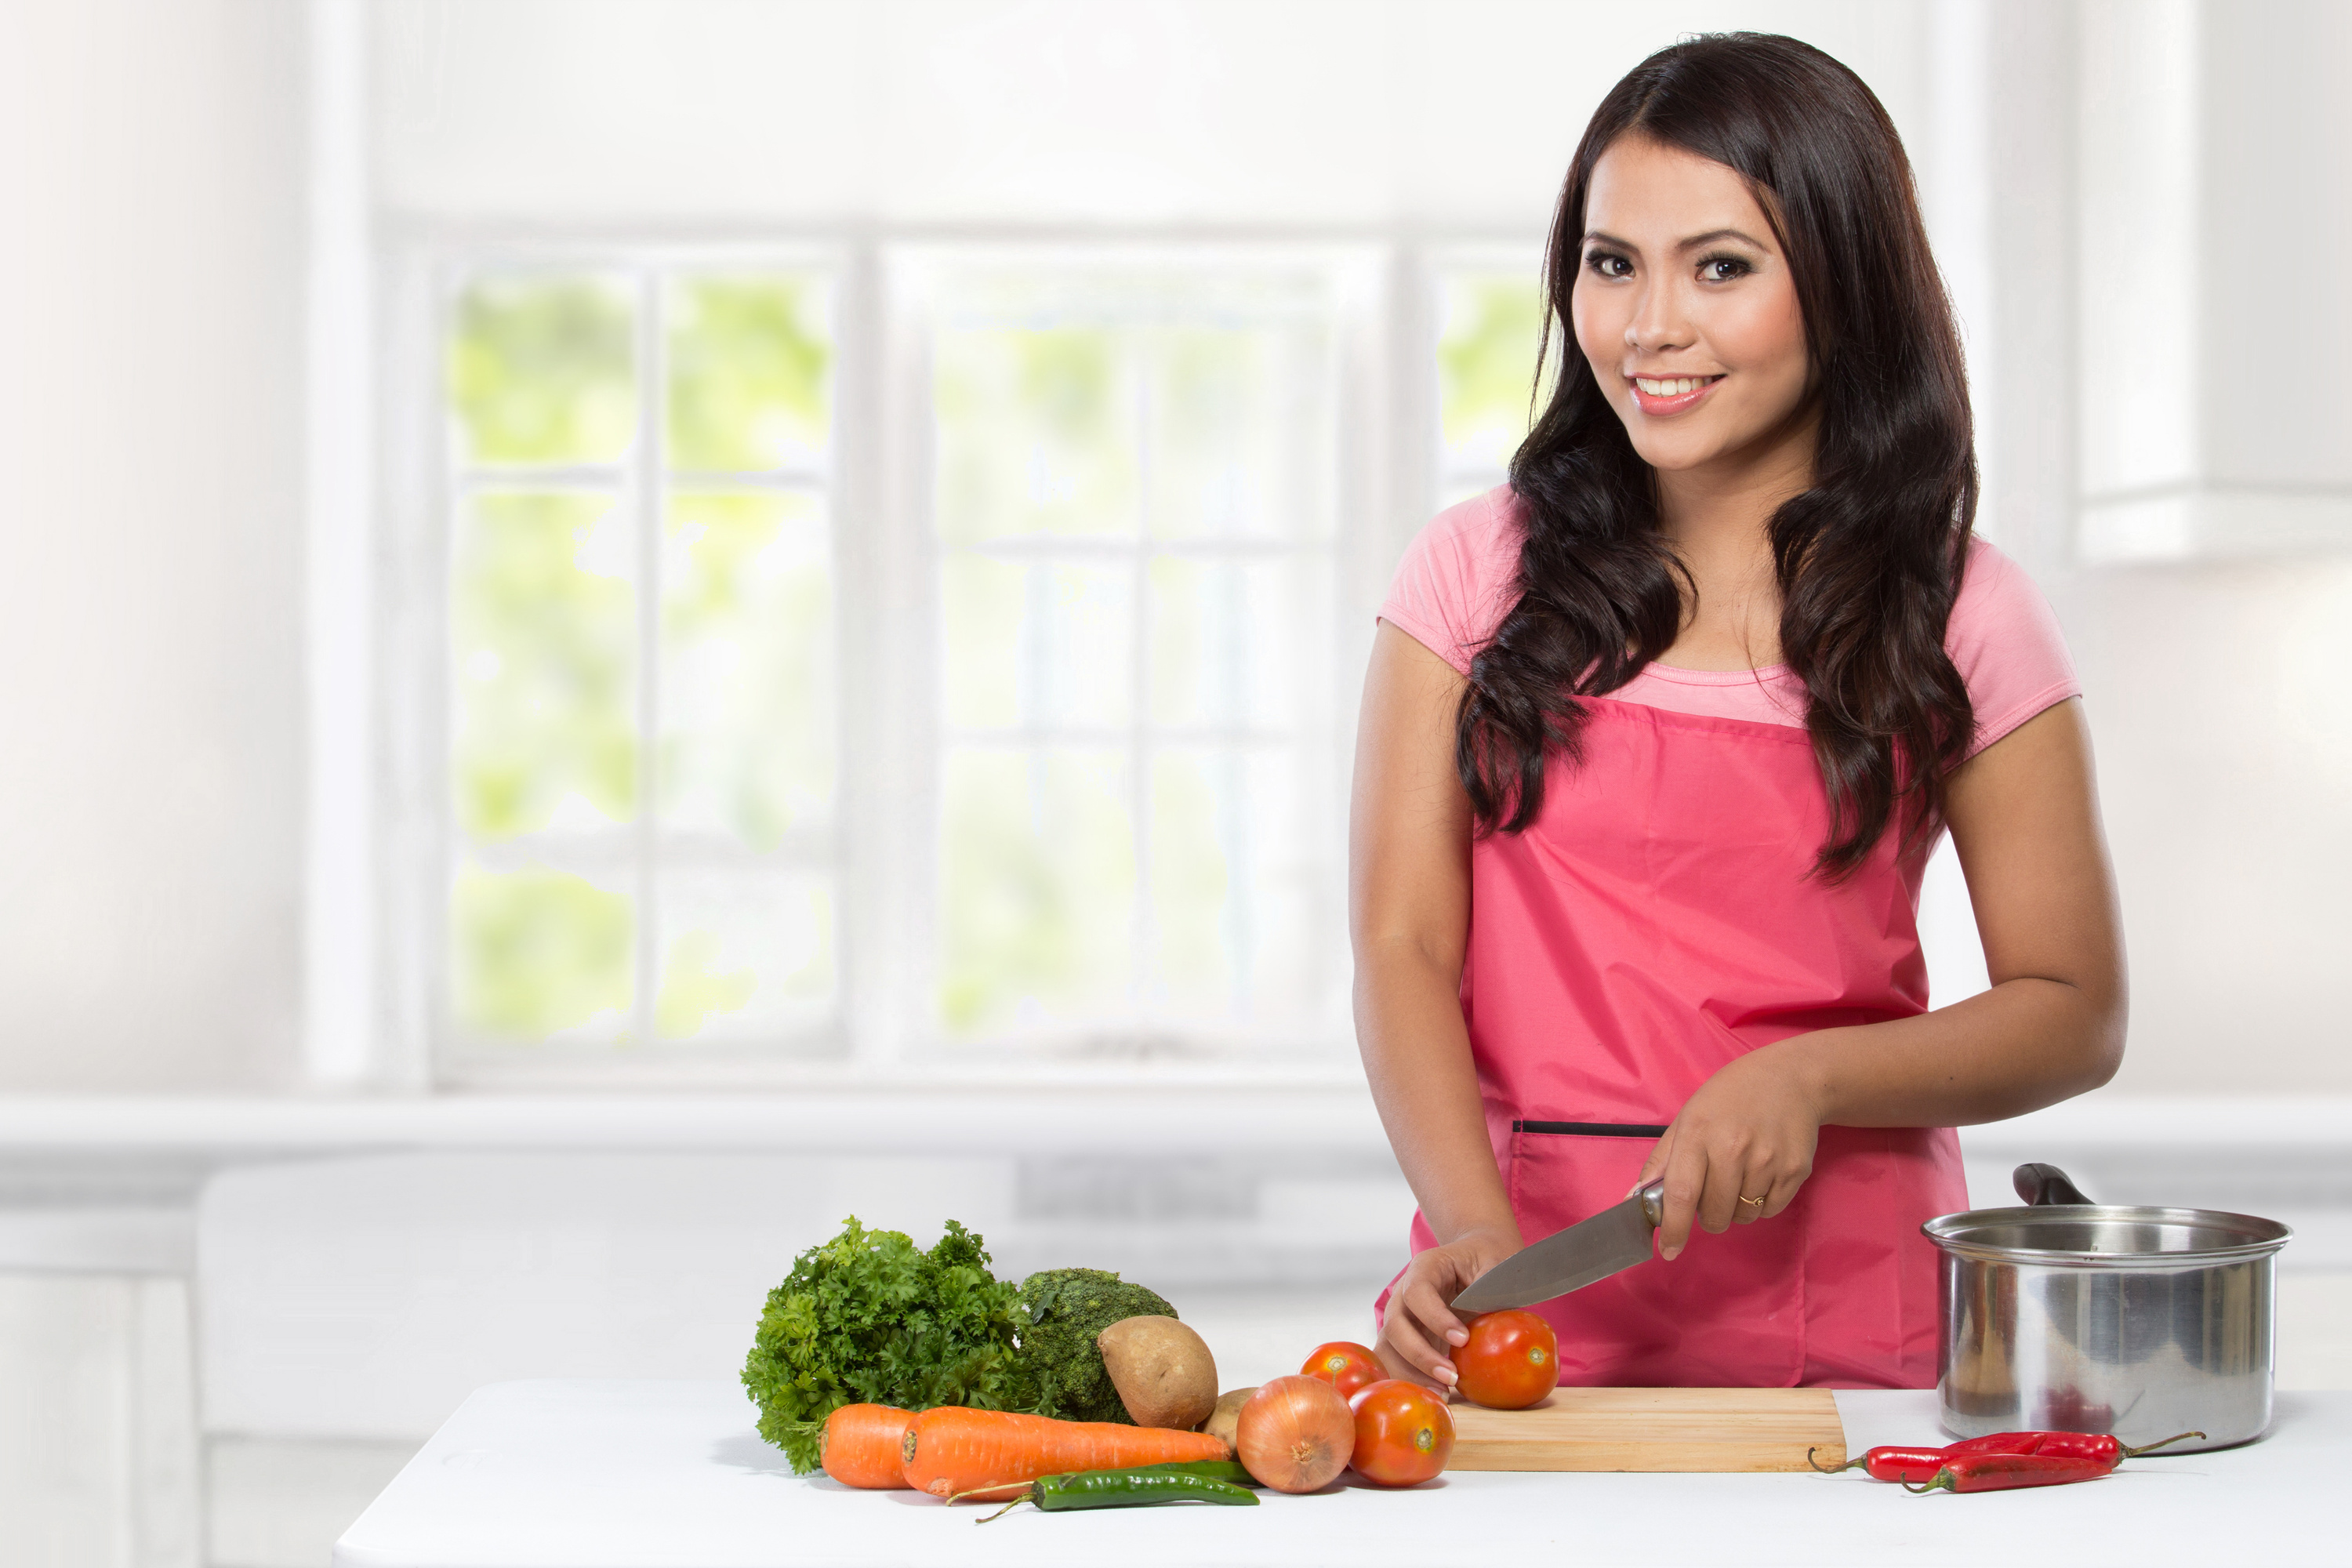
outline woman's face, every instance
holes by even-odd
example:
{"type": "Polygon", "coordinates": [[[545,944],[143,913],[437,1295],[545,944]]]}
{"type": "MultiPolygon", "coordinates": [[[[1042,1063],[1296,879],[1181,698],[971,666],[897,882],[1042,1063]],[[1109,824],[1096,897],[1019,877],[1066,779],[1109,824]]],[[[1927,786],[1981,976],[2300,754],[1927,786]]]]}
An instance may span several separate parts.
{"type": "Polygon", "coordinates": [[[1639,456],[1659,471],[1748,465],[1799,439],[1810,458],[1809,365],[1802,318],[1793,279],[1769,221],[1743,179],[1727,166],[1638,134],[1613,142],[1595,165],[1587,198],[1581,262],[1571,297],[1572,331],[1601,386],[1621,416],[1639,456]]]}

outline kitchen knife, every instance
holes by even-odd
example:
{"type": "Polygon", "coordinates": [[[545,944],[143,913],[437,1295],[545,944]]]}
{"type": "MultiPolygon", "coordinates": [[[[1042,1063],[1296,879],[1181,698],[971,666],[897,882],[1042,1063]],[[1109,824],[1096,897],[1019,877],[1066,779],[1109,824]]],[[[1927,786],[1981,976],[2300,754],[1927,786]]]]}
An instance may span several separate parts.
{"type": "Polygon", "coordinates": [[[1663,1217],[1664,1178],[1654,1180],[1612,1207],[1528,1246],[1482,1275],[1450,1303],[1455,1310],[1480,1312],[1544,1302],[1615,1274],[1653,1257],[1653,1237],[1663,1217]]]}

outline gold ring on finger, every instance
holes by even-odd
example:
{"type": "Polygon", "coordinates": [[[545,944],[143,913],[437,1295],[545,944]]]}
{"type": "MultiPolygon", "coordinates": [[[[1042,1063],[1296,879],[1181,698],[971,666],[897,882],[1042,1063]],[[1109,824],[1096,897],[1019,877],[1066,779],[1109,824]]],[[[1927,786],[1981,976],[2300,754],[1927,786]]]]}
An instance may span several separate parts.
{"type": "Polygon", "coordinates": [[[1761,1196],[1749,1196],[1742,1195],[1737,1200],[1742,1205],[1751,1205],[1760,1208],[1766,1202],[1766,1198],[1761,1196]]]}

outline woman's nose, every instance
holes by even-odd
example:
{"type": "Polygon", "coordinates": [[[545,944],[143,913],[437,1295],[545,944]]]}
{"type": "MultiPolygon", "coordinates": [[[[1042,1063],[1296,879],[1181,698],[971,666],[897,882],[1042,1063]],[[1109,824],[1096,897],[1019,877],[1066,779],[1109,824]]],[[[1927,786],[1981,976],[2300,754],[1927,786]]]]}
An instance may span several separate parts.
{"type": "Polygon", "coordinates": [[[1654,285],[1644,289],[1626,327],[1624,337],[1628,347],[1642,353],[1659,353],[1688,346],[1692,333],[1676,290],[1654,285]]]}

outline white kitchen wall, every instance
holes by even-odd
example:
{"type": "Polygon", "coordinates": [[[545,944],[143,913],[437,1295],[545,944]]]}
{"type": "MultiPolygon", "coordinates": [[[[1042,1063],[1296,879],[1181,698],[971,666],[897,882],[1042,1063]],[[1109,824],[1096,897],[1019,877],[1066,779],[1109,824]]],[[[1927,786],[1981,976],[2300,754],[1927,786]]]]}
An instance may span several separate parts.
{"type": "Polygon", "coordinates": [[[289,1085],[295,1077],[301,784],[298,372],[301,326],[299,6],[296,0],[77,0],[0,6],[0,688],[6,728],[0,778],[0,1089],[155,1090],[289,1085]]]}
{"type": "Polygon", "coordinates": [[[2352,71],[2352,11],[2328,0],[2095,2],[2083,6],[2074,80],[2078,279],[2072,368],[2059,330],[2025,353],[2077,388],[2075,491],[2083,498],[2071,552],[2042,563],[2084,672],[2133,962],[2133,1028],[2117,1090],[2157,1093],[2352,1090],[2352,1055],[2336,996],[2351,944],[2352,700],[2339,677],[2352,653],[2352,386],[2325,371],[2352,352],[2352,311],[2326,274],[2352,230],[2352,124],[2342,87],[2352,71]]]}
{"type": "Polygon", "coordinates": [[[378,6],[378,153],[383,200],[393,214],[429,218],[793,222],[862,217],[901,224],[1348,225],[1408,219],[1538,239],[1569,153],[1600,94],[1640,58],[1684,32],[1738,27],[1790,32],[1825,47],[1870,79],[1908,134],[1920,132],[1927,68],[1920,4],[1795,3],[1606,5],[1582,0],[884,0],[880,3],[598,0],[383,0],[378,6]]]}

